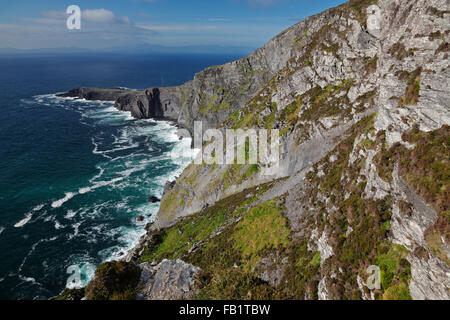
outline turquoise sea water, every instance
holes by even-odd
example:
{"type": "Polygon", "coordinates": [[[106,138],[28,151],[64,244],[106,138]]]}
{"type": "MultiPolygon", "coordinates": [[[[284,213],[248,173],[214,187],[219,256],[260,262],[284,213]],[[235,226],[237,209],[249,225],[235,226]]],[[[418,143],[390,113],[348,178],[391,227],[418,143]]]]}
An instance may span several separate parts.
{"type": "Polygon", "coordinates": [[[128,113],[117,111],[112,103],[56,98],[55,93],[81,86],[109,87],[118,86],[140,89],[162,85],[177,85],[192,78],[195,73],[210,65],[220,64],[238,58],[229,56],[131,56],[117,55],[99,56],[86,55],[82,56],[66,56],[0,57],[0,299],[44,299],[60,293],[67,286],[68,266],[77,266],[81,271],[80,284],[85,285],[92,276],[96,267],[103,261],[120,257],[135,244],[143,233],[145,225],[154,218],[159,205],[147,202],[149,195],[161,196],[165,182],[176,177],[189,162],[189,158],[172,157],[190,146],[190,140],[179,141],[175,134],[175,128],[171,123],[132,119],[128,113]],[[135,217],[144,216],[144,221],[138,223],[135,217]]]}

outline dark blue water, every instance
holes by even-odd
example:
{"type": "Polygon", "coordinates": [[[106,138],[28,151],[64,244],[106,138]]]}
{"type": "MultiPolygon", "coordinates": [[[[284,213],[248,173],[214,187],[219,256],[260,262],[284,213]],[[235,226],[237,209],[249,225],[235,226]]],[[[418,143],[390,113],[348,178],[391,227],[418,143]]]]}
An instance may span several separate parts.
{"type": "Polygon", "coordinates": [[[177,85],[191,79],[195,73],[210,65],[220,64],[238,58],[229,56],[206,56],[202,55],[170,56],[83,55],[79,56],[54,56],[0,57],[0,299],[43,299],[56,295],[66,287],[69,274],[67,269],[72,266],[80,271],[77,285],[85,285],[92,276],[96,266],[106,260],[119,258],[132,247],[143,233],[145,224],[154,218],[159,205],[147,203],[149,195],[161,196],[165,182],[179,174],[191,159],[177,157],[190,146],[190,141],[179,141],[174,134],[176,129],[169,123],[132,119],[129,114],[115,110],[112,103],[57,98],[54,94],[79,86],[111,87],[118,86],[139,89],[163,85],[177,85]],[[144,216],[144,222],[136,222],[136,216],[144,216]]]}

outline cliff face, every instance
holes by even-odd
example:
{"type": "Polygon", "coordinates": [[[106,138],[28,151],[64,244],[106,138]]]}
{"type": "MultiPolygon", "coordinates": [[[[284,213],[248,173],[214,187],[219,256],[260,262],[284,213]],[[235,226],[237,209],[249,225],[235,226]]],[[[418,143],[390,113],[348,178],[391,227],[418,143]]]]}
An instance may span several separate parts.
{"type": "Polygon", "coordinates": [[[263,176],[261,168],[249,165],[190,165],[165,192],[155,224],[127,260],[149,261],[180,258],[202,270],[196,293],[201,298],[398,299],[450,299],[449,144],[450,107],[448,43],[449,35],[449,2],[445,0],[353,0],[345,4],[309,18],[290,28],[247,57],[224,65],[209,68],[197,74],[193,80],[179,87],[152,89],[138,95],[121,96],[115,105],[122,110],[131,110],[136,117],[163,117],[175,120],[191,129],[194,120],[202,120],[204,128],[278,128],[282,142],[280,168],[274,176],[263,176]],[[374,4],[379,7],[381,30],[367,29],[368,7],[374,4]],[[381,288],[371,290],[366,286],[369,265],[380,268],[381,288]]]}
{"type": "Polygon", "coordinates": [[[116,107],[120,110],[131,111],[136,118],[149,117],[165,118],[175,121],[192,131],[193,121],[202,121],[204,129],[215,128],[227,118],[231,113],[242,108],[249,99],[257,93],[264,84],[268,82],[281,67],[285,65],[287,61],[292,55],[293,48],[283,46],[283,42],[288,41],[292,43],[302,27],[294,26],[249,56],[221,66],[214,66],[196,74],[193,80],[177,87],[152,88],[143,93],[137,95],[132,93],[121,97],[116,102],[116,107]]]}

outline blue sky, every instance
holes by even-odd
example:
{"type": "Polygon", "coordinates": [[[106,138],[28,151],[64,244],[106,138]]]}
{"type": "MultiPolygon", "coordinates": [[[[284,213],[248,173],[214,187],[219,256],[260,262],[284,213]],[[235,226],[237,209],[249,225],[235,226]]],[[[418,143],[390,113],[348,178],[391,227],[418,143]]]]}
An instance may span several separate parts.
{"type": "Polygon", "coordinates": [[[342,0],[115,0],[85,0],[81,1],[41,0],[1,0],[0,23],[0,47],[9,47],[25,49],[72,47],[95,49],[135,46],[147,44],[176,47],[181,46],[218,46],[256,48],[261,46],[284,29],[308,16],[346,2],[342,0]],[[66,25],[67,14],[64,12],[69,5],[78,5],[82,11],[82,30],[67,30],[66,25]]]}

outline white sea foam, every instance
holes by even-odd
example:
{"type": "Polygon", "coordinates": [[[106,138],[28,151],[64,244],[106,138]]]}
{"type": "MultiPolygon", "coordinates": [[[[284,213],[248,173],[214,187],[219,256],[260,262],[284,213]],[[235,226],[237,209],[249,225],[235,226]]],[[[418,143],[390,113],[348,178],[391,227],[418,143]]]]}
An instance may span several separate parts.
{"type": "Polygon", "coordinates": [[[19,277],[22,281],[27,282],[36,283],[36,279],[32,277],[28,277],[20,275],[19,276],[19,277]]]}
{"type": "Polygon", "coordinates": [[[32,217],[32,214],[31,213],[27,213],[25,217],[26,218],[24,218],[15,224],[15,225],[13,226],[17,228],[22,227],[30,221],[32,217]]]}
{"type": "Polygon", "coordinates": [[[116,234],[120,234],[119,240],[120,244],[112,247],[101,250],[98,254],[103,259],[101,260],[105,261],[117,260],[124,257],[123,254],[128,252],[134,247],[138,244],[140,238],[145,232],[144,228],[128,227],[120,227],[114,230],[116,234]]]}
{"type": "Polygon", "coordinates": [[[36,206],[30,211],[31,212],[26,213],[25,217],[13,226],[17,228],[22,227],[28,223],[31,219],[33,215],[33,213],[39,211],[43,208],[45,204],[40,204],[36,206]]]}
{"type": "Polygon", "coordinates": [[[56,240],[58,238],[56,235],[55,237],[43,239],[41,239],[34,243],[31,247],[31,248],[27,254],[23,259],[18,269],[18,274],[20,274],[22,270],[22,269],[26,262],[28,258],[36,249],[38,245],[44,242],[48,242],[56,240]]]}
{"type": "MultiPolygon", "coordinates": [[[[103,130],[91,138],[93,148],[92,153],[102,155],[106,160],[96,166],[98,172],[90,179],[88,184],[75,191],[65,193],[64,197],[51,203],[51,207],[58,208],[77,195],[81,195],[91,192],[101,187],[112,186],[116,191],[130,187],[161,197],[165,182],[178,176],[197,154],[198,150],[190,150],[191,140],[187,138],[180,140],[176,133],[177,128],[167,121],[143,120],[134,120],[129,112],[123,112],[115,109],[111,102],[87,101],[83,99],[68,99],[73,101],[67,102],[58,99],[67,99],[54,96],[43,97],[45,104],[49,98],[59,102],[58,106],[65,107],[80,114],[84,123],[93,127],[116,126],[117,130],[103,130]],[[166,149],[168,142],[170,150],[162,154],[156,155],[154,151],[151,156],[146,152],[146,148],[151,151],[156,145],[152,142],[161,143],[166,149]],[[160,168],[168,173],[153,176],[160,168]],[[167,172],[167,168],[174,165],[177,169],[167,172]]],[[[76,210],[67,210],[64,217],[66,226],[74,229],[66,235],[68,241],[78,236],[85,241],[94,243],[106,237],[119,242],[116,246],[102,250],[99,254],[103,261],[123,258],[123,254],[133,248],[145,232],[145,224],[153,220],[160,204],[151,204],[146,202],[138,206],[129,204],[135,201],[136,197],[131,195],[131,201],[126,198],[104,201],[100,199],[97,203],[86,205],[76,210]],[[121,215],[127,214],[133,222],[132,226],[113,228],[110,223],[99,224],[99,218],[114,219],[114,210],[118,210],[121,215]],[[136,222],[135,218],[139,215],[144,216],[144,222],[136,222]]],[[[88,253],[76,260],[74,264],[83,268],[84,286],[94,276],[95,266],[91,258],[88,253]]],[[[49,217],[57,229],[65,227],[56,219],[61,219],[60,215],[49,217]]]]}
{"type": "Polygon", "coordinates": [[[65,216],[66,219],[72,219],[76,214],[76,212],[72,210],[68,210],[65,216]]]}
{"type": "Polygon", "coordinates": [[[79,194],[84,194],[101,187],[107,186],[115,183],[120,181],[124,179],[124,177],[118,177],[107,181],[101,181],[97,182],[93,185],[88,187],[80,188],[78,191],[79,194]]]}
{"type": "Polygon", "coordinates": [[[60,224],[58,220],[55,220],[55,229],[59,230],[60,229],[64,228],[65,226],[61,224],[60,224]]]}
{"type": "Polygon", "coordinates": [[[41,210],[45,205],[43,202],[42,204],[40,204],[33,208],[33,212],[36,212],[41,210]]]}
{"type": "Polygon", "coordinates": [[[96,166],[98,167],[96,168],[100,170],[100,172],[88,181],[91,183],[93,183],[93,181],[94,181],[102,176],[105,170],[105,169],[100,166],[96,166]]]}
{"type": "MultiPolygon", "coordinates": [[[[73,281],[66,281],[66,288],[70,289],[77,288],[85,287],[93,277],[96,269],[96,265],[89,261],[91,257],[85,256],[80,257],[76,257],[72,259],[76,261],[72,265],[76,266],[76,272],[79,272],[79,276],[67,278],[73,281]]],[[[70,276],[69,272],[67,276],[70,276]]],[[[72,273],[73,275],[73,270],[72,273]]]]}
{"type": "Polygon", "coordinates": [[[66,202],[73,198],[76,194],[72,192],[67,192],[64,197],[60,199],[53,202],[52,202],[51,206],[54,208],[58,208],[60,207],[66,202]]]}
{"type": "Polygon", "coordinates": [[[74,233],[72,234],[68,234],[68,240],[71,240],[77,236],[78,236],[79,232],[79,227],[81,226],[82,222],[77,222],[79,223],[76,223],[71,226],[74,230],[74,233]]]}

